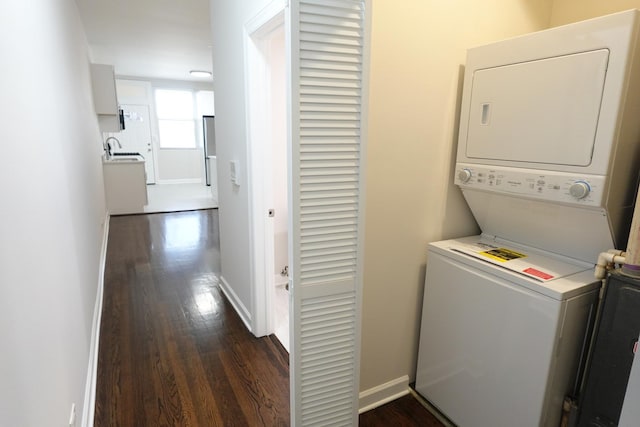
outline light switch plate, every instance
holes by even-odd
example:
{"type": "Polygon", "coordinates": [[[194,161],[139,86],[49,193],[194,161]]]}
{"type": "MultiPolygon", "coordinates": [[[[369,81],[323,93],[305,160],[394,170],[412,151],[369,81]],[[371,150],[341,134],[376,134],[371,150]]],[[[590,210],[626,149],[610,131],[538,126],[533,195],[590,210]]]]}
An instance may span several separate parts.
{"type": "Polygon", "coordinates": [[[230,163],[230,176],[231,182],[235,185],[240,185],[239,176],[239,169],[238,162],[235,160],[231,160],[230,163]]]}

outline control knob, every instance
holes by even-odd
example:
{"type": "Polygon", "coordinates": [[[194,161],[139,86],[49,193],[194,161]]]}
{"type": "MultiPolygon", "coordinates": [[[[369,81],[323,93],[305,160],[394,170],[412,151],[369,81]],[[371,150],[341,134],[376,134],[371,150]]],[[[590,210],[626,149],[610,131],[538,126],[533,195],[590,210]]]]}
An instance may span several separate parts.
{"type": "Polygon", "coordinates": [[[588,182],[584,181],[576,181],[570,186],[569,191],[570,195],[577,199],[582,199],[586,197],[590,192],[591,188],[588,182]]]}
{"type": "Polygon", "coordinates": [[[464,168],[458,172],[458,178],[461,182],[466,183],[470,180],[472,176],[472,172],[468,168],[464,168]]]}

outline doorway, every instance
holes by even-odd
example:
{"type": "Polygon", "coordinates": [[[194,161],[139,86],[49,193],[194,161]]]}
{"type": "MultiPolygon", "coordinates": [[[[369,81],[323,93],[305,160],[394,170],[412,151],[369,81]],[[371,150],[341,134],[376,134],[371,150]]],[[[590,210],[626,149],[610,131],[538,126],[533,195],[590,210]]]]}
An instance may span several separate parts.
{"type": "Polygon", "coordinates": [[[285,37],[284,26],[280,25],[269,35],[268,42],[269,54],[267,58],[270,83],[270,94],[271,130],[271,200],[273,208],[273,284],[275,292],[274,304],[271,310],[275,319],[274,334],[289,352],[289,317],[288,278],[289,255],[288,234],[289,213],[288,206],[288,173],[286,111],[286,78],[285,37]]]}
{"type": "Polygon", "coordinates": [[[145,159],[146,184],[155,184],[155,165],[152,144],[152,138],[149,108],[147,105],[121,105],[124,115],[125,129],[118,133],[109,135],[118,139],[122,147],[114,147],[114,152],[134,152],[139,153],[145,159]]]}
{"type": "Polygon", "coordinates": [[[287,103],[284,11],[274,8],[270,13],[260,14],[246,26],[246,63],[248,78],[247,98],[249,109],[249,139],[252,224],[252,239],[253,248],[252,277],[254,285],[253,306],[253,332],[257,337],[274,333],[285,349],[289,352],[289,301],[288,282],[289,250],[289,183],[287,135],[287,103]]]}

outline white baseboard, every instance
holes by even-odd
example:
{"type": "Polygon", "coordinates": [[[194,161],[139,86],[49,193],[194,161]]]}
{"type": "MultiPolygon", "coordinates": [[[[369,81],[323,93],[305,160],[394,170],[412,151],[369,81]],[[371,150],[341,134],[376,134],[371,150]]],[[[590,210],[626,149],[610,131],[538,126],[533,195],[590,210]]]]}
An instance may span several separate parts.
{"type": "Polygon", "coordinates": [[[98,356],[101,320],[104,288],[104,277],[106,265],[106,259],[110,216],[107,211],[104,222],[102,241],[99,264],[98,281],[93,317],[87,374],[81,425],[83,427],[93,427],[94,423],[97,374],[98,356]]]}
{"type": "Polygon", "coordinates": [[[220,276],[220,282],[219,282],[221,290],[232,305],[239,316],[245,325],[248,330],[253,333],[251,326],[251,315],[245,306],[228,283],[224,278],[225,277],[220,276]]]}
{"type": "Polygon", "coordinates": [[[398,378],[359,393],[359,413],[363,413],[376,408],[387,403],[397,399],[410,393],[409,384],[409,379],[408,375],[406,375],[398,378]]]}
{"type": "Polygon", "coordinates": [[[188,179],[172,179],[156,180],[156,184],[164,185],[171,184],[201,184],[205,185],[205,182],[200,178],[194,178],[188,179]]]}

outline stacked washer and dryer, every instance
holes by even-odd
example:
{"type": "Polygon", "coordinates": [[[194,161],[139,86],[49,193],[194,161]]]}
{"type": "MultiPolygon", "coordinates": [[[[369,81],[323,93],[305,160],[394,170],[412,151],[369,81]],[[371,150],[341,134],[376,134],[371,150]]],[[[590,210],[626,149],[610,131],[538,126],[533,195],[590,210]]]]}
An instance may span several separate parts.
{"type": "Polygon", "coordinates": [[[579,390],[584,357],[589,344],[589,326],[595,316],[601,282],[593,277],[593,268],[600,252],[625,245],[640,171],[640,14],[633,10],[539,32],[468,50],[465,72],[455,179],[481,229],[482,235],[431,243],[429,247],[415,389],[452,422],[462,427],[558,426],[564,397],[579,390]]]}

